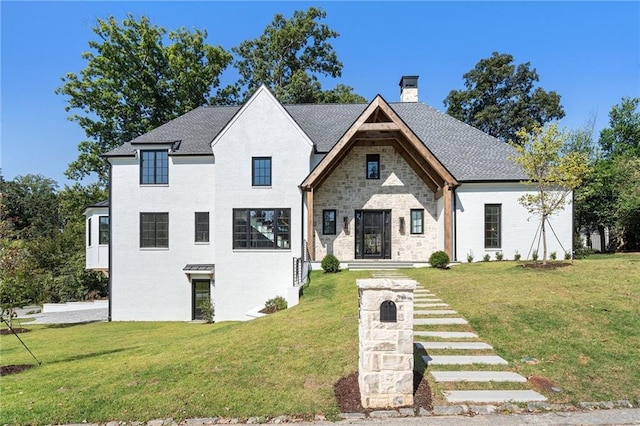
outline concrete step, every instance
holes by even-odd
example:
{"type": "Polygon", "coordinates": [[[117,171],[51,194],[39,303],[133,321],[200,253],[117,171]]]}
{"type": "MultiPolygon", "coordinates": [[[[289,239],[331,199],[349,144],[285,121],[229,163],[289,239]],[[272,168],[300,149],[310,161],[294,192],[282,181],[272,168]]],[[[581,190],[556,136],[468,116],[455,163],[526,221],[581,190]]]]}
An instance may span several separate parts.
{"type": "Polygon", "coordinates": [[[452,355],[448,356],[432,355],[434,356],[427,355],[423,355],[422,358],[427,365],[468,365],[479,364],[502,365],[508,365],[508,362],[502,358],[498,356],[462,355],[452,355]]]}
{"type": "Polygon", "coordinates": [[[414,326],[417,325],[448,325],[465,324],[469,324],[466,320],[462,318],[414,318],[413,322],[414,326]]]}
{"type": "Polygon", "coordinates": [[[546,397],[537,392],[530,390],[462,390],[458,391],[444,391],[444,395],[448,402],[453,403],[465,402],[486,403],[522,402],[546,401],[546,397]]]}
{"type": "Polygon", "coordinates": [[[373,260],[371,261],[367,261],[349,262],[347,265],[347,269],[352,270],[393,270],[400,269],[413,268],[413,262],[404,262],[382,261],[377,261],[373,260]]]}
{"type": "Polygon", "coordinates": [[[445,303],[414,303],[414,309],[417,308],[424,308],[443,307],[448,307],[449,305],[445,303]]]}
{"type": "Polygon", "coordinates": [[[414,310],[414,316],[419,315],[444,315],[455,314],[458,312],[454,310],[425,310],[419,309],[421,310],[414,310]]]}
{"type": "Polygon", "coordinates": [[[424,297],[424,298],[419,296],[417,297],[414,296],[414,303],[437,303],[442,302],[442,300],[438,298],[430,298],[424,297]]]}
{"type": "Polygon", "coordinates": [[[432,371],[431,374],[436,382],[488,382],[492,381],[499,382],[527,382],[527,379],[523,376],[514,372],[494,371],[432,371]]]}
{"type": "Polygon", "coordinates": [[[448,350],[446,349],[457,350],[457,349],[464,350],[491,350],[494,348],[492,346],[486,343],[482,342],[415,342],[416,345],[418,345],[424,349],[441,349],[448,350]]]}
{"type": "Polygon", "coordinates": [[[434,337],[450,339],[463,338],[478,338],[477,334],[470,332],[458,332],[436,331],[414,331],[413,334],[418,337],[434,337]]]}

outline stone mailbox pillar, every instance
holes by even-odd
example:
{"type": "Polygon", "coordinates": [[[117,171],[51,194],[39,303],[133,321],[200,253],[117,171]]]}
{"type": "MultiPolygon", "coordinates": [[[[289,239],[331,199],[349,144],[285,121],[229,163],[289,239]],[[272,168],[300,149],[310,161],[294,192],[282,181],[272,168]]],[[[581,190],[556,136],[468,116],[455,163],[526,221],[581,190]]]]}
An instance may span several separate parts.
{"type": "Polygon", "coordinates": [[[413,369],[414,365],[413,350],[413,294],[416,287],[416,281],[405,279],[357,279],[359,293],[359,384],[362,406],[366,408],[381,408],[413,405],[413,369]]]}

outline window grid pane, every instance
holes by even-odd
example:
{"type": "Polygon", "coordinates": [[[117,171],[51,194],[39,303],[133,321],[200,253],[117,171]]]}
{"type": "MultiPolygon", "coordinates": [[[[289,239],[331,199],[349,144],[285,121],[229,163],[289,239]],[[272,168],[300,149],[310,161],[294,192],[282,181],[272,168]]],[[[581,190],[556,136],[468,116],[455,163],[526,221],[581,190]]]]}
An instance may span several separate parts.
{"type": "Polygon", "coordinates": [[[501,205],[487,204],[485,206],[485,248],[500,248],[501,244],[501,205]]]}
{"type": "Polygon", "coordinates": [[[141,184],[168,184],[168,151],[141,151],[141,184]]]}
{"type": "Polygon", "coordinates": [[[233,209],[233,249],[290,249],[290,209],[233,209]]]}
{"type": "Polygon", "coordinates": [[[252,160],[252,186],[271,186],[271,157],[254,157],[252,160]]]}
{"type": "Polygon", "coordinates": [[[109,217],[107,216],[100,216],[99,219],[99,244],[109,244],[109,217]]]}
{"type": "Polygon", "coordinates": [[[168,241],[169,237],[168,232],[168,213],[140,213],[140,219],[141,217],[140,246],[143,248],[168,248],[168,241]]]}
{"type": "Polygon", "coordinates": [[[368,154],[366,157],[366,179],[380,179],[380,158],[379,154],[368,154]]]}
{"type": "Polygon", "coordinates": [[[195,242],[209,242],[209,212],[195,212],[195,242]]]}
{"type": "Polygon", "coordinates": [[[411,234],[424,234],[424,210],[420,209],[411,209],[411,234]]]}
{"type": "Polygon", "coordinates": [[[323,210],[323,235],[336,235],[336,210],[323,210]]]}

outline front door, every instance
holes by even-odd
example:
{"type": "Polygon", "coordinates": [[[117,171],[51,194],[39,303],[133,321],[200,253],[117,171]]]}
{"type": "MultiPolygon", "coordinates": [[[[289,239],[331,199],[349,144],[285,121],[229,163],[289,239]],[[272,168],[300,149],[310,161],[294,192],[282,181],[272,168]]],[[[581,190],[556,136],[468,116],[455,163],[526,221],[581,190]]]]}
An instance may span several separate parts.
{"type": "Polygon", "coordinates": [[[210,281],[208,280],[192,280],[193,290],[193,297],[192,299],[193,303],[192,316],[194,320],[200,320],[205,319],[205,309],[210,309],[211,304],[210,281]]]}
{"type": "Polygon", "coordinates": [[[356,210],[355,215],[355,259],[391,259],[391,210],[356,210]]]}

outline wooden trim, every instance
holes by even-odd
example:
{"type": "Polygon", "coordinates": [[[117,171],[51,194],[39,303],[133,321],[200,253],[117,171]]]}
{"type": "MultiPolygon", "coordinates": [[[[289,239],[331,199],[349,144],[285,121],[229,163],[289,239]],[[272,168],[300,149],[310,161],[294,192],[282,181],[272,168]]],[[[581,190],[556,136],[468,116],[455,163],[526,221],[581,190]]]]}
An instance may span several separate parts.
{"type": "Polygon", "coordinates": [[[443,189],[444,195],[444,213],[444,250],[448,255],[450,259],[453,259],[452,246],[452,196],[453,192],[451,186],[447,183],[443,189]]]}
{"type": "Polygon", "coordinates": [[[400,130],[398,125],[396,123],[392,122],[379,123],[373,122],[375,123],[365,123],[358,127],[358,131],[395,131],[400,130]]]}
{"type": "Polygon", "coordinates": [[[307,240],[309,255],[311,260],[315,260],[315,237],[314,214],[314,198],[313,189],[306,192],[307,206],[307,240]]]}

